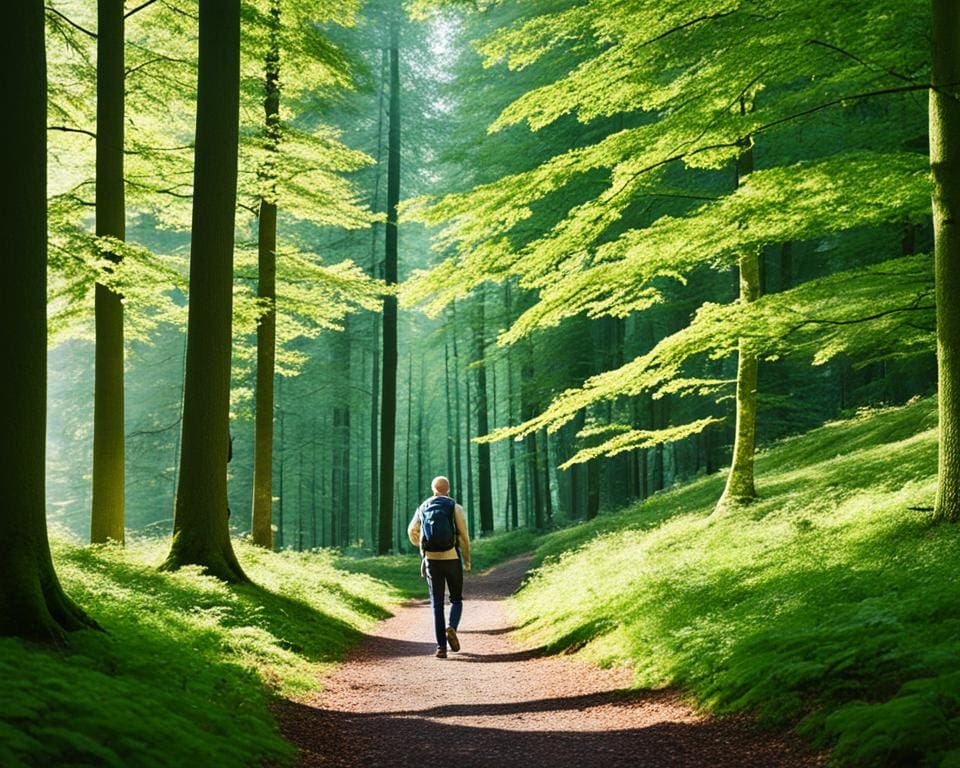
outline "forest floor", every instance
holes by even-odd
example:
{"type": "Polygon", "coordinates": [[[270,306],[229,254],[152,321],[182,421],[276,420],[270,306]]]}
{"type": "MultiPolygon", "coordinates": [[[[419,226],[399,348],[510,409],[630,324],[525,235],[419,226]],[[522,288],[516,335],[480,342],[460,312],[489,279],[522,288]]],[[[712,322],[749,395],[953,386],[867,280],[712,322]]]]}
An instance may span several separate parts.
{"type": "Polygon", "coordinates": [[[628,668],[601,669],[567,656],[546,655],[543,649],[521,644],[512,636],[513,625],[506,599],[519,587],[531,561],[524,556],[478,575],[467,574],[464,615],[459,634],[463,649],[445,659],[435,659],[429,604],[426,600],[409,601],[367,635],[315,693],[275,704],[283,735],[300,748],[299,765],[352,767],[449,765],[464,768],[475,766],[569,766],[762,767],[824,765],[826,756],[814,754],[792,733],[762,731],[746,716],[714,717],[695,712],[675,692],[627,690],[633,676],[628,668]]]}

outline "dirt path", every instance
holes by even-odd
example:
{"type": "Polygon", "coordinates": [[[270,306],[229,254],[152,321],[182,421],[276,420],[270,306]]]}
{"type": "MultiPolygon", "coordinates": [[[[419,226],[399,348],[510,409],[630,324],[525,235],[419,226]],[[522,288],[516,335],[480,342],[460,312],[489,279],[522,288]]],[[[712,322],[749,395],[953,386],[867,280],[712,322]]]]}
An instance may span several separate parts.
{"type": "Polygon", "coordinates": [[[481,766],[537,768],[568,766],[580,768],[629,766],[764,768],[822,765],[792,736],[756,732],[745,718],[711,719],[697,715],[668,692],[622,692],[630,682],[629,670],[599,670],[566,657],[546,657],[513,641],[502,600],[518,587],[530,561],[520,558],[481,576],[467,575],[463,621],[460,630],[462,649],[445,660],[433,658],[432,622],[427,601],[408,604],[376,628],[326,682],[324,690],[298,702],[281,702],[277,709],[284,735],[300,747],[300,766],[455,768],[481,766]]]}

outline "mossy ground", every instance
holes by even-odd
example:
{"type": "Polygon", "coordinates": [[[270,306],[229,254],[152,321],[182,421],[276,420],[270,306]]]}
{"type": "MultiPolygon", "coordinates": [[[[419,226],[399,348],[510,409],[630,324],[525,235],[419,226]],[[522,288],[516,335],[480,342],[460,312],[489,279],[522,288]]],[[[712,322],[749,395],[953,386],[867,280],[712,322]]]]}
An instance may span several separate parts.
{"type": "Polygon", "coordinates": [[[54,559],[67,591],[107,629],[106,633],[88,631],[71,634],[68,648],[50,649],[11,639],[0,639],[0,764],[6,768],[21,766],[238,766],[289,763],[295,750],[280,737],[267,705],[272,694],[293,695],[317,688],[317,677],[386,612],[397,593],[382,582],[336,568],[332,553],[270,553],[238,542],[240,559],[257,586],[230,587],[193,569],[161,574],[155,567],[165,556],[168,542],[140,542],[128,547],[81,547],[54,536],[54,559]]]}
{"type": "MultiPolygon", "coordinates": [[[[537,567],[512,604],[524,635],[551,651],[577,651],[601,665],[632,665],[637,687],[677,686],[710,711],[754,711],[763,725],[794,725],[831,752],[837,765],[960,767],[960,527],[932,525],[929,511],[936,485],[936,406],[926,399],[901,408],[869,411],[770,447],[758,456],[758,502],[713,515],[725,477],[703,477],[625,510],[541,535],[519,530],[478,541],[473,562],[479,570],[517,554],[533,550],[537,567]]],[[[189,568],[171,575],[154,569],[167,550],[164,542],[142,542],[127,548],[79,547],[55,537],[55,560],[68,591],[110,631],[74,633],[69,649],[53,650],[8,639],[0,639],[0,765],[147,766],[284,764],[294,750],[280,738],[266,704],[274,693],[294,695],[317,687],[316,674],[335,661],[400,597],[425,597],[414,556],[353,559],[329,553],[273,554],[240,543],[240,558],[257,587],[228,587],[189,568]]]]}
{"type": "Polygon", "coordinates": [[[936,483],[936,405],[926,399],[900,408],[869,411],[772,446],[757,458],[758,502],[713,515],[725,478],[705,477],[651,498],[629,510],[555,532],[540,539],[534,551],[539,566],[513,602],[523,634],[552,651],[575,650],[601,665],[630,664],[638,687],[677,686],[712,712],[753,711],[762,725],[796,725],[818,745],[830,748],[836,764],[874,766],[960,766],[960,578],[960,527],[933,525],[929,511],[909,509],[932,506],[936,483]]]}

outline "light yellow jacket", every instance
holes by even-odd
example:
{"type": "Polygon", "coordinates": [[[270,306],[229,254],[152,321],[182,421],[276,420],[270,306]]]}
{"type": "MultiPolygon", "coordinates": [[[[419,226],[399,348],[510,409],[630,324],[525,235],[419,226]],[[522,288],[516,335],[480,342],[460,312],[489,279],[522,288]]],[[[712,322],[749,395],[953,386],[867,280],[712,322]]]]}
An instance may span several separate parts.
{"type": "MultiPolygon", "coordinates": [[[[471,563],[470,544],[464,511],[460,504],[456,504],[454,516],[460,550],[463,556],[464,564],[468,569],[471,563]]],[[[407,530],[409,539],[413,546],[419,548],[420,544],[420,534],[421,522],[417,509],[414,513],[407,530]]],[[[455,547],[445,551],[424,553],[427,558],[442,560],[459,558],[455,547]]]]}

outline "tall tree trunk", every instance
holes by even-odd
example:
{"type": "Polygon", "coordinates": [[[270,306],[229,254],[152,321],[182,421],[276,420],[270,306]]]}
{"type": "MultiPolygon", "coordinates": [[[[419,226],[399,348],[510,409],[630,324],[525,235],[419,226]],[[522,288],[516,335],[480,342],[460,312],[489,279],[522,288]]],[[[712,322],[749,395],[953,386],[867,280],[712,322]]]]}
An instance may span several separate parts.
{"type": "Polygon", "coordinates": [[[228,582],[248,581],[233,551],[228,529],[226,468],[229,436],[229,409],[232,339],[232,278],[237,172],[239,97],[240,0],[200,0],[198,84],[187,353],[180,467],[172,547],[163,567],[171,570],[191,563],[228,582]]]}
{"type": "Polygon", "coordinates": [[[0,337],[0,355],[13,374],[6,377],[6,399],[0,420],[0,537],[0,634],[43,640],[62,640],[64,632],[95,625],[64,593],[53,566],[46,529],[45,495],[47,308],[46,281],[47,248],[46,117],[46,72],[43,1],[26,0],[12,4],[5,12],[6,28],[10,38],[0,53],[0,78],[10,111],[6,118],[5,167],[17,184],[17,191],[0,210],[4,235],[2,247],[6,275],[0,286],[0,319],[9,331],[0,337]]]}
{"type": "MultiPolygon", "coordinates": [[[[96,333],[91,542],[101,543],[111,540],[123,543],[124,536],[124,326],[122,297],[98,281],[95,287],[95,315],[96,333]]],[[[124,6],[122,0],[98,0],[97,73],[96,204],[96,235],[125,240],[124,149],[124,6]]],[[[108,254],[110,261],[119,262],[119,254],[108,254]]]]}
{"type": "MultiPolygon", "coordinates": [[[[519,502],[518,485],[516,467],[516,441],[511,437],[508,441],[508,525],[514,529],[518,528],[519,520],[519,513],[518,508],[519,502]]],[[[512,366],[512,350],[507,350],[506,360],[508,425],[512,426],[514,413],[514,392],[512,366]]],[[[508,322],[512,324],[514,320],[512,312],[512,301],[509,283],[505,283],[505,302],[508,322]]]]}
{"type": "Polygon", "coordinates": [[[429,480],[425,479],[424,464],[424,456],[430,453],[425,447],[424,420],[425,380],[424,371],[424,362],[422,356],[420,362],[419,390],[417,406],[417,430],[416,439],[417,445],[416,449],[417,465],[415,499],[425,492],[429,487],[429,480]]]}
{"type": "Polygon", "coordinates": [[[315,416],[311,421],[311,483],[310,487],[311,507],[311,548],[314,549],[318,547],[318,526],[317,503],[317,441],[318,437],[315,416]]]}
{"type": "MultiPolygon", "coordinates": [[[[276,329],[276,270],[277,208],[274,190],[269,190],[260,200],[258,223],[258,299],[268,307],[257,324],[257,356],[253,488],[252,499],[252,539],[255,544],[269,549],[273,548],[272,515],[272,498],[274,391],[276,329]]],[[[264,122],[265,144],[269,151],[276,153],[280,139],[279,101],[280,97],[279,64],[280,57],[279,44],[280,9],[279,0],[271,0],[270,13],[270,46],[265,61],[264,98],[264,122]]],[[[261,183],[266,187],[275,183],[275,169],[271,167],[261,172],[261,183]]]]}
{"type": "Polygon", "coordinates": [[[336,532],[334,543],[342,547],[349,545],[351,532],[350,527],[350,449],[351,423],[349,406],[338,406],[333,408],[333,423],[332,436],[334,447],[333,459],[331,463],[332,481],[332,506],[336,532]]]}
{"type": "Polygon", "coordinates": [[[276,524],[276,533],[275,542],[277,549],[282,550],[285,544],[284,529],[285,518],[284,517],[284,501],[285,497],[284,490],[284,474],[286,453],[285,434],[285,411],[279,410],[279,429],[280,435],[278,485],[278,514],[276,524]]]}
{"type": "Polygon", "coordinates": [[[303,501],[303,450],[301,446],[301,450],[298,453],[297,504],[297,521],[298,525],[297,532],[297,551],[302,552],[304,548],[304,524],[303,501]]]}
{"type": "Polygon", "coordinates": [[[466,426],[465,443],[467,484],[466,489],[466,509],[469,537],[474,540],[476,534],[473,473],[473,465],[471,453],[471,386],[469,375],[466,381],[466,393],[465,400],[466,418],[465,422],[466,426]]]}
{"type": "Polygon", "coordinates": [[[544,495],[544,509],[547,523],[552,523],[553,513],[553,505],[551,483],[551,470],[550,443],[547,431],[544,428],[541,432],[543,451],[543,459],[542,463],[543,471],[544,495]]]}
{"type": "MultiPolygon", "coordinates": [[[[394,294],[384,298],[383,331],[383,357],[380,482],[380,508],[378,553],[384,554],[389,551],[393,533],[395,462],[397,366],[397,299],[394,294]]],[[[388,139],[387,214],[385,244],[385,281],[390,285],[396,284],[398,279],[398,225],[397,210],[400,194],[400,80],[399,72],[398,22],[394,21],[391,33],[390,60],[390,97],[388,139]]]]}
{"type": "Polygon", "coordinates": [[[452,475],[454,458],[454,439],[455,431],[453,425],[453,405],[451,396],[450,375],[450,356],[449,343],[445,340],[444,348],[445,354],[444,360],[445,386],[446,447],[446,463],[447,467],[445,475],[452,475]]]}
{"type": "MultiPolygon", "coordinates": [[[[544,525],[543,503],[540,470],[540,460],[537,433],[534,431],[525,436],[524,441],[527,457],[527,472],[528,484],[531,489],[534,525],[537,530],[542,529],[544,525]]],[[[532,344],[528,340],[524,347],[524,360],[521,372],[521,376],[523,383],[521,391],[521,420],[526,421],[536,416],[538,404],[534,395],[534,354],[532,344]]]]}
{"type": "MultiPolygon", "coordinates": [[[[474,340],[474,359],[476,375],[477,399],[477,416],[478,436],[488,435],[489,429],[489,422],[486,375],[485,348],[485,297],[481,287],[477,298],[476,313],[473,324],[474,340]]],[[[479,506],[481,534],[486,535],[493,532],[493,510],[490,443],[480,443],[478,447],[478,466],[479,506]]]]}
{"type": "Polygon", "coordinates": [[[462,472],[462,462],[460,432],[462,423],[460,402],[460,372],[457,342],[456,307],[456,302],[451,303],[451,320],[453,364],[455,411],[454,460],[454,496],[463,500],[464,490],[462,472]]]}
{"type": "Polygon", "coordinates": [[[412,406],[413,402],[412,387],[412,375],[413,359],[411,354],[409,360],[408,371],[407,394],[407,406],[405,456],[405,484],[404,505],[405,511],[399,516],[402,520],[405,516],[406,512],[410,509],[414,496],[412,489],[411,467],[412,445],[412,406]]]}
{"type": "Polygon", "coordinates": [[[939,420],[939,455],[938,484],[934,513],[935,519],[954,522],[960,519],[960,316],[956,304],[960,291],[960,100],[960,6],[952,0],[932,0],[933,19],[932,56],[933,67],[932,86],[929,96],[930,160],[933,178],[933,211],[935,254],[939,420]]]}
{"type": "MultiPolygon", "coordinates": [[[[370,487],[371,504],[370,509],[370,544],[372,551],[378,551],[380,475],[379,471],[380,419],[380,362],[381,358],[380,341],[380,329],[381,319],[374,316],[372,322],[372,351],[370,433],[371,480],[370,487]]],[[[389,67],[389,52],[386,48],[382,52],[378,112],[377,150],[373,198],[371,208],[374,213],[379,211],[383,141],[383,124],[384,104],[389,67]]],[[[382,276],[377,251],[377,241],[378,225],[375,221],[371,226],[371,261],[370,274],[375,278],[382,276]]]]}
{"type": "MultiPolygon", "coordinates": [[[[726,505],[751,502],[756,496],[754,470],[758,372],[758,357],[751,341],[741,336],[739,343],[737,377],[736,382],[736,412],[735,437],[732,463],[724,491],[717,505],[717,510],[722,510],[726,505]]],[[[742,251],[739,257],[739,275],[740,301],[745,304],[756,301],[760,294],[759,256],[755,248],[742,251]]],[[[753,155],[751,142],[747,138],[737,160],[737,186],[741,185],[744,177],[753,170],[753,155]]],[[[741,111],[745,113],[745,107],[741,103],[741,111]]]]}
{"type": "Polygon", "coordinates": [[[600,504],[600,463],[597,461],[589,461],[586,466],[587,492],[586,515],[586,519],[589,520],[596,518],[599,512],[600,504]]]}

